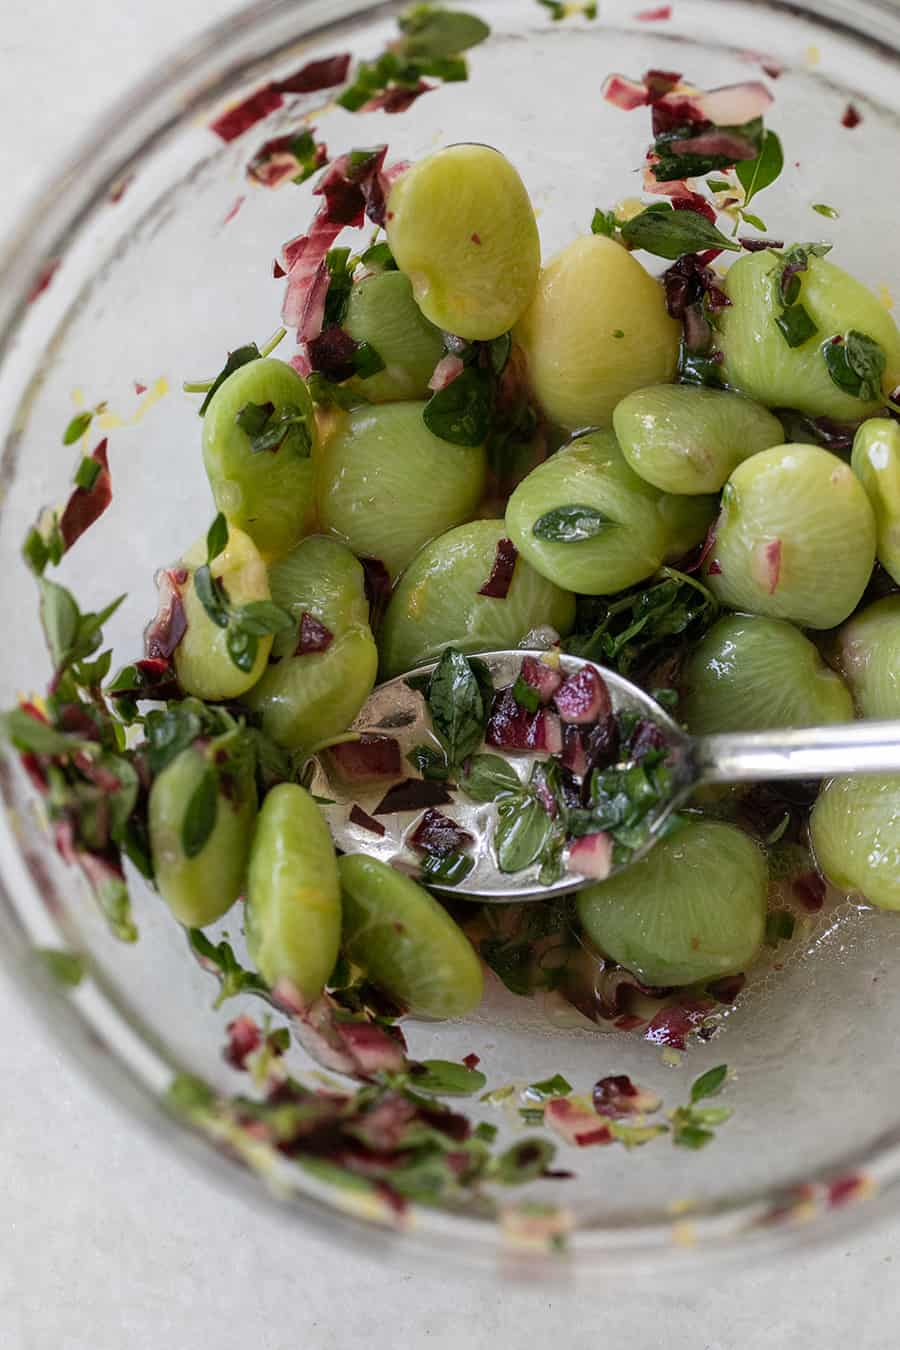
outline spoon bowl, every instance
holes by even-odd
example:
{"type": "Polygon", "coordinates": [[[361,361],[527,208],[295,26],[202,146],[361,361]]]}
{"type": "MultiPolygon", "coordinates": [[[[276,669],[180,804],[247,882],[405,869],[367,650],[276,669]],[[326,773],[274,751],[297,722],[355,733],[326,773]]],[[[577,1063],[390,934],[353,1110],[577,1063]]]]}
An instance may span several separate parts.
{"type": "MultiPolygon", "coordinates": [[[[417,801],[407,810],[391,811],[380,808],[392,781],[347,783],[325,748],[313,757],[309,789],[320,801],[337,847],[347,853],[363,852],[419,877],[421,858],[409,842],[430,803],[472,835],[474,867],[455,885],[427,879],[431,890],[496,903],[548,899],[577,889],[598,879],[567,865],[564,876],[548,885],[539,883],[537,862],[515,874],[499,871],[493,841],[498,815],[497,803],[477,803],[460,791],[441,794],[442,783],[411,790],[417,801]]],[[[389,737],[398,742],[404,768],[394,781],[422,781],[406,757],[418,745],[440,750],[423,694],[409,682],[431,675],[438,662],[431,662],[377,686],[354,722],[349,735],[389,737]]],[[[613,714],[632,713],[657,725],[671,748],[669,762],[678,780],[678,795],[666,800],[648,822],[648,840],[630,856],[629,863],[644,855],[685,793],[680,788],[681,775],[688,791],[686,750],[689,738],[653,698],[619,674],[575,656],[560,653],[558,669],[566,677],[589,665],[598,671],[608,688],[613,714]]],[[[518,649],[477,654],[488,668],[497,691],[514,683],[525,657],[547,658],[547,651],[518,649]]],[[[492,745],[484,748],[507,762],[525,786],[534,763],[551,757],[548,752],[511,752],[492,745]]]]}
{"type": "MultiPolygon", "coordinates": [[[[563,852],[564,873],[548,883],[540,882],[540,861],[512,873],[500,870],[495,844],[499,803],[473,801],[451,781],[423,778],[410,757],[417,746],[441,753],[422,688],[439,663],[431,662],[377,686],[344,738],[345,742],[370,737],[393,741],[394,772],[349,782],[325,746],[311,758],[308,785],[322,807],[336,846],[345,853],[363,852],[412,875],[439,893],[497,903],[545,900],[603,880],[642,859],[665,832],[672,816],[701,784],[820,778],[836,774],[900,771],[900,722],[861,722],[835,726],[694,737],[687,734],[650,695],[618,673],[580,657],[538,650],[517,649],[476,654],[487,668],[497,692],[514,684],[526,657],[551,663],[566,678],[590,666],[605,682],[613,715],[632,714],[657,726],[667,747],[668,786],[642,818],[638,842],[626,849],[611,847],[608,871],[581,872],[569,846],[563,852]],[[453,881],[423,875],[421,854],[411,841],[428,808],[436,808],[470,836],[472,866],[465,876],[453,881]]],[[[552,758],[551,753],[510,751],[492,745],[486,748],[512,768],[524,789],[535,762],[552,758]]]]}

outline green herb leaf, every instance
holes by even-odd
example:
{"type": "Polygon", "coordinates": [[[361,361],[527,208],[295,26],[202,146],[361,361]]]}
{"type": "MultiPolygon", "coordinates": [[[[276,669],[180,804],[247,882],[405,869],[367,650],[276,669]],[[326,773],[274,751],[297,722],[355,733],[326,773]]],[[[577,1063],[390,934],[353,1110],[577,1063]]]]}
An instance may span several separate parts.
{"type": "Polygon", "coordinates": [[[845,337],[826,342],[823,347],[824,360],[830,377],[839,388],[863,401],[872,402],[882,396],[882,377],[886,367],[886,357],[883,349],[874,339],[856,330],[850,330],[845,337]]]}
{"type": "Polygon", "coordinates": [[[449,776],[449,767],[445,755],[432,747],[423,744],[415,746],[406,756],[407,761],[417,770],[424,779],[431,781],[445,781],[449,776]]]}
{"type": "Polygon", "coordinates": [[[210,763],[205,769],[187,804],[181,827],[181,845],[183,851],[188,860],[198,856],[206,845],[215,827],[218,808],[218,777],[214,767],[210,763]]]}
{"type": "Polygon", "coordinates": [[[486,343],[492,372],[498,377],[502,374],[508,363],[512,348],[512,335],[508,332],[486,343]]]}
{"type": "Polygon", "coordinates": [[[339,407],[344,410],[350,410],[369,401],[360,391],[347,386],[333,383],[319,372],[312,372],[307,379],[307,389],[314,403],[322,407],[339,407]]]}
{"type": "Polygon", "coordinates": [[[818,333],[819,329],[802,304],[794,304],[785,308],[780,314],[775,316],[775,322],[785,339],[789,347],[795,348],[800,346],[818,333]]]}
{"type": "Polygon", "coordinates": [[[230,658],[233,664],[244,673],[252,672],[258,653],[258,638],[254,633],[243,627],[232,623],[227,629],[226,640],[226,647],[230,658]]]}
{"type": "Polygon", "coordinates": [[[812,205],[812,209],[819,214],[830,219],[838,219],[840,216],[840,211],[832,206],[822,203],[817,203],[812,205]]]}
{"type": "Polygon", "coordinates": [[[423,884],[455,886],[467,877],[474,867],[474,859],[468,855],[458,851],[454,851],[443,854],[426,854],[421,861],[421,880],[423,884]]]}
{"type": "Polygon", "coordinates": [[[439,1096],[470,1096],[482,1090],[486,1083],[486,1076],[477,1069],[470,1069],[463,1065],[445,1060],[436,1059],[423,1061],[421,1067],[425,1072],[412,1071],[411,1084],[419,1092],[424,1092],[439,1096]]]}
{"type": "Polygon", "coordinates": [[[477,16],[461,11],[439,8],[426,4],[414,6],[399,17],[398,26],[406,34],[405,52],[412,59],[431,59],[455,56],[483,42],[490,34],[490,27],[477,16]]]}
{"type": "Polygon", "coordinates": [[[22,708],[17,708],[0,715],[0,730],[19,751],[54,756],[69,755],[91,743],[56,730],[45,722],[32,716],[22,708]]]}
{"type": "Polygon", "coordinates": [[[431,677],[426,697],[435,733],[445,749],[451,766],[458,765],[476,750],[482,742],[487,714],[480,684],[472,665],[458,648],[448,647],[444,651],[431,677]]]}
{"type": "Polygon", "coordinates": [[[657,256],[674,260],[685,254],[711,249],[740,251],[742,245],[722,234],[704,215],[688,210],[660,209],[655,205],[620,225],[622,239],[631,249],[642,249],[657,256]]]}
{"type": "Polygon", "coordinates": [[[319,157],[319,148],[311,131],[304,130],[292,139],[289,148],[290,153],[294,156],[300,167],[300,171],[292,178],[292,182],[299,184],[304,182],[311,177],[322,164],[319,157]]]}
{"type": "Polygon", "coordinates": [[[40,616],[54,668],[58,670],[64,667],[77,641],[81,616],[76,602],[68,589],[41,577],[38,581],[40,596],[40,616]]]}
{"type": "Polygon", "coordinates": [[[247,970],[240,965],[229,942],[225,939],[214,945],[199,928],[188,929],[188,937],[191,948],[200,958],[203,963],[214,968],[221,978],[220,993],[213,1006],[217,1009],[227,999],[242,993],[268,993],[268,986],[256,972],[247,970]]]}
{"type": "Polygon", "coordinates": [[[94,412],[90,410],[75,415],[68,424],[63,435],[63,444],[67,446],[76,442],[87,432],[93,420],[94,412]]]}
{"type": "Polygon", "coordinates": [[[720,1090],[726,1080],[728,1072],[728,1066],[724,1064],[710,1069],[696,1079],[692,1085],[690,1093],[690,1103],[694,1104],[705,1098],[716,1095],[720,1090]]]}
{"type": "Polygon", "coordinates": [[[522,792],[522,784],[517,773],[508,762],[499,756],[487,753],[473,755],[469,760],[466,771],[460,775],[458,782],[459,789],[475,802],[494,802],[499,796],[522,792]]]}
{"type": "Polygon", "coordinates": [[[491,1170],[491,1177],[502,1184],[521,1184],[539,1177],[546,1171],[556,1152],[555,1146],[549,1141],[541,1138],[526,1138],[518,1141],[496,1159],[491,1170]]]}
{"type": "Polygon", "coordinates": [[[536,520],[532,528],[532,534],[537,538],[548,541],[566,543],[577,542],[595,537],[605,529],[618,523],[591,506],[573,504],[559,507],[545,513],[536,520]]]}
{"type": "Polygon", "coordinates": [[[365,267],[372,270],[377,269],[386,271],[397,270],[396,263],[389,245],[386,241],[381,241],[372,245],[361,254],[359,261],[365,267]]]}
{"type": "Polygon", "coordinates": [[[351,256],[351,251],[347,246],[330,249],[325,259],[329,277],[329,283],[323,316],[323,328],[342,325],[345,316],[353,283],[355,263],[351,256]]]}
{"type": "Polygon", "coordinates": [[[526,681],[519,674],[512,688],[513,697],[517,703],[531,713],[535,713],[540,705],[540,695],[538,689],[526,681]]]}
{"type": "Polygon", "coordinates": [[[784,160],[780,139],[774,131],[765,130],[759,152],[755,159],[740,161],[735,166],[736,175],[745,191],[744,206],[748,205],[757,194],[776,180],[783,170],[784,160]]]}
{"type": "Polygon", "coordinates": [[[789,912],[784,910],[772,911],[767,915],[765,927],[765,945],[776,949],[780,941],[788,941],[793,937],[795,929],[795,917],[789,912]]]}
{"type": "Polygon", "coordinates": [[[230,375],[243,366],[260,357],[260,351],[255,343],[250,343],[236,349],[228,354],[225,364],[210,386],[198,411],[200,416],[204,416],[213,397],[219,388],[230,375]]]}
{"type": "Polygon", "coordinates": [[[529,1085],[524,1094],[525,1098],[531,1100],[542,1101],[553,1098],[568,1096],[572,1091],[572,1085],[560,1074],[558,1073],[547,1079],[529,1085]]]}
{"type": "Polygon", "coordinates": [[[76,988],[81,982],[84,975],[84,965],[81,957],[74,953],[63,949],[40,947],[35,949],[36,954],[56,981],[61,985],[68,988],[76,988]]]}
{"type": "Polygon", "coordinates": [[[491,1145],[496,1139],[498,1132],[497,1126],[485,1121],[481,1121],[476,1127],[474,1133],[474,1137],[491,1145]]]}
{"type": "Polygon", "coordinates": [[[614,210],[604,211],[597,207],[594,211],[591,223],[591,232],[596,235],[601,235],[612,238],[616,235],[618,224],[614,210]]]}
{"type": "MultiPolygon", "coordinates": [[[[735,154],[703,154],[685,153],[681,148],[681,143],[695,134],[694,127],[689,123],[661,133],[654,142],[654,152],[659,157],[652,170],[658,182],[705,176],[711,171],[727,169],[735,162],[735,154]]],[[[744,124],[717,128],[738,137],[756,150],[757,155],[762,145],[764,130],[762,119],[756,118],[744,124]]],[[[754,162],[755,158],[743,162],[754,162]]]]}
{"type": "Polygon", "coordinates": [[[308,458],[311,452],[312,442],[306,413],[294,404],[286,404],[277,409],[273,403],[257,404],[248,401],[238,412],[235,419],[237,424],[249,439],[251,452],[255,454],[267,452],[278,453],[283,447],[290,450],[300,458],[308,458]]]}
{"type": "Polygon", "coordinates": [[[467,366],[449,385],[433,394],[423,410],[422,416],[426,426],[436,436],[455,445],[475,447],[483,444],[489,433],[493,414],[494,394],[493,383],[488,373],[475,366],[467,366]]]}
{"type": "Polygon", "coordinates": [[[716,1137],[712,1131],[692,1124],[686,1124],[674,1130],[672,1138],[675,1145],[697,1151],[704,1147],[716,1137]]]}
{"type": "Polygon", "coordinates": [[[358,343],[353,353],[351,360],[355,373],[362,379],[368,378],[385,369],[385,362],[378,352],[370,343],[364,341],[358,343]]]}
{"type": "Polygon", "coordinates": [[[258,637],[287,631],[295,627],[295,621],[289,612],[270,601],[251,601],[232,612],[232,622],[245,632],[258,637]]]}
{"type": "Polygon", "coordinates": [[[167,710],[155,709],[147,713],[144,723],[149,766],[154,777],[159,774],[183,751],[204,733],[204,722],[196,709],[191,705],[193,701],[188,700],[181,704],[173,704],[167,710]]]}
{"type": "Polygon", "coordinates": [[[759,231],[764,233],[767,228],[766,223],[757,215],[745,211],[741,211],[741,217],[743,221],[759,231]]]}
{"type": "Polygon", "coordinates": [[[229,613],[227,597],[221,582],[212,576],[208,563],[196,569],[192,575],[196,594],[209,618],[218,627],[227,628],[229,623],[229,613]]]}
{"type": "Polygon", "coordinates": [[[102,469],[100,462],[89,456],[82,459],[74,476],[74,485],[82,490],[89,491],[93,488],[102,469]]]}
{"type": "Polygon", "coordinates": [[[522,793],[515,796],[503,797],[498,804],[498,820],[495,828],[494,843],[499,869],[506,874],[516,873],[526,868],[536,861],[545,848],[552,833],[552,821],[540,803],[528,794],[522,793]]]}
{"type": "Polygon", "coordinates": [[[211,564],[227,548],[229,537],[228,525],[224,515],[220,511],[215,518],[207,533],[206,543],[207,547],[207,564],[211,564]]]}

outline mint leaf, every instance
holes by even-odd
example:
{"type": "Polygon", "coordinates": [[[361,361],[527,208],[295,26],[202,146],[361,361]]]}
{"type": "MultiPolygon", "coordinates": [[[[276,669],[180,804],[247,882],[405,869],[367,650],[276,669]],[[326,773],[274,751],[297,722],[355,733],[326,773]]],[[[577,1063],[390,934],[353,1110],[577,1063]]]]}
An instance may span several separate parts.
{"type": "Polygon", "coordinates": [[[744,206],[748,205],[757,194],[776,180],[783,170],[784,160],[780,139],[774,131],[766,130],[763,135],[762,142],[756,158],[737,162],[735,166],[736,175],[745,192],[744,206]]]}
{"type": "Polygon", "coordinates": [[[188,860],[198,856],[206,845],[215,827],[218,808],[218,775],[210,763],[205,769],[187,804],[181,826],[181,845],[183,851],[188,860]]]}
{"type": "Polygon", "coordinates": [[[691,1104],[695,1104],[701,1100],[717,1094],[724,1083],[728,1073],[728,1065],[722,1064],[709,1070],[697,1078],[692,1085],[690,1093],[691,1104]]]}
{"type": "Polygon", "coordinates": [[[493,417],[494,391],[492,380],[488,373],[475,366],[469,365],[445,388],[434,393],[423,410],[423,420],[432,434],[453,444],[470,447],[481,446],[487,438],[493,417]]]}
{"type": "Polygon", "coordinates": [[[499,756],[487,753],[473,755],[469,760],[465,772],[460,775],[458,781],[459,789],[474,801],[481,802],[493,802],[503,795],[522,792],[522,785],[518,775],[509,763],[499,756]]]}
{"type": "Polygon", "coordinates": [[[250,343],[236,349],[228,354],[224,365],[211,384],[198,411],[200,416],[204,416],[212,399],[217,391],[227,378],[238,369],[254,360],[259,359],[260,353],[258,346],[254,343],[250,343]]]}
{"type": "Polygon", "coordinates": [[[425,1071],[420,1073],[415,1067],[410,1076],[410,1083],[416,1090],[438,1096],[470,1096],[483,1089],[487,1081],[485,1075],[481,1072],[450,1061],[436,1059],[423,1061],[420,1067],[425,1071]]]}
{"type": "Polygon", "coordinates": [[[64,432],[62,440],[64,445],[68,446],[79,440],[89,428],[93,420],[94,412],[90,410],[78,414],[71,419],[64,432]]]}
{"type": "Polygon", "coordinates": [[[591,506],[574,504],[561,506],[545,513],[536,520],[532,528],[532,533],[536,538],[548,541],[566,543],[577,542],[595,537],[605,529],[618,523],[591,506]]]}
{"type": "Polygon", "coordinates": [[[620,225],[622,239],[633,249],[642,249],[655,255],[674,260],[686,254],[712,249],[741,252],[741,244],[723,234],[704,216],[694,211],[653,206],[620,225]]]}
{"type": "Polygon", "coordinates": [[[850,330],[845,337],[831,340],[822,347],[826,366],[833,383],[849,394],[866,402],[872,402],[881,397],[882,392],[881,383],[886,364],[886,357],[883,349],[874,339],[856,330],[850,330]]]}
{"type": "Polygon", "coordinates": [[[228,525],[224,515],[220,511],[214,520],[207,533],[206,541],[207,547],[207,564],[211,564],[227,548],[229,537],[228,525]]]}
{"type": "Polygon", "coordinates": [[[477,749],[482,742],[487,713],[480,684],[472,665],[458,648],[448,647],[444,651],[430,679],[426,697],[435,733],[444,747],[451,766],[458,765],[477,749]]]}
{"type": "Polygon", "coordinates": [[[553,829],[552,821],[540,803],[528,793],[522,792],[518,795],[501,798],[498,807],[498,818],[494,836],[494,845],[499,869],[506,874],[516,873],[526,868],[538,859],[550,839],[553,829]]]}

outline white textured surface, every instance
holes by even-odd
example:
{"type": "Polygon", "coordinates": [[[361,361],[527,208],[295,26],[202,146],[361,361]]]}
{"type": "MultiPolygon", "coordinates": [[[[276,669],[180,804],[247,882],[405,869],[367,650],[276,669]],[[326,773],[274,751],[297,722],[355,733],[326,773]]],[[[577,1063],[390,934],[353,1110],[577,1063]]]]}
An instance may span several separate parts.
{"type": "MultiPolygon", "coordinates": [[[[268,1216],[260,1216],[169,1155],[94,1090],[55,1048],[4,982],[0,983],[0,1078],[6,1089],[0,1116],[0,1350],[259,1350],[402,1350],[563,1345],[569,1350],[591,1350],[614,1343],[637,1350],[749,1350],[785,1346],[819,1350],[851,1344],[870,1350],[896,1346],[900,1297],[893,1256],[900,1245],[900,1223],[812,1256],[782,1257],[771,1268],[729,1272],[666,1291],[604,1283],[571,1299],[562,1291],[463,1282],[451,1273],[428,1277],[349,1256],[268,1216]]],[[[0,235],[7,230],[17,209],[81,130],[129,80],[202,24],[233,7],[221,0],[5,0],[0,27],[0,235]]]]}

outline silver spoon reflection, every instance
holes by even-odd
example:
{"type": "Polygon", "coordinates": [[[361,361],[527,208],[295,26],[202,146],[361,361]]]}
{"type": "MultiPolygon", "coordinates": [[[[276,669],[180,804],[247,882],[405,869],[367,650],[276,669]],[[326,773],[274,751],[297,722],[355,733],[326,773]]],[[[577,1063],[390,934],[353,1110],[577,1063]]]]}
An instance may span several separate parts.
{"type": "MultiPolygon", "coordinates": [[[[646,817],[646,837],[623,863],[611,858],[609,876],[642,859],[665,831],[669,819],[701,784],[821,778],[839,774],[900,771],[900,722],[858,722],[821,728],[694,737],[688,736],[652,697],[616,672],[565,653],[559,657],[561,674],[568,676],[591,665],[605,681],[614,714],[633,713],[656,724],[668,746],[669,790],[646,817]]],[[[384,780],[349,783],[326,748],[312,758],[309,789],[320,801],[335,842],[343,852],[363,852],[419,876],[422,857],[408,843],[429,803],[420,800],[400,811],[379,809],[391,784],[384,780]]],[[[598,877],[579,871],[566,850],[562,858],[566,869],[560,879],[546,885],[538,881],[539,863],[511,874],[499,870],[493,841],[497,820],[497,803],[476,803],[457,790],[437,808],[471,835],[472,869],[453,886],[428,878],[429,887],[444,894],[501,902],[543,900],[594,883],[598,877]]],[[[432,672],[437,664],[433,662],[377,686],[350,728],[353,734],[393,738],[398,743],[404,769],[397,778],[420,778],[404,757],[415,747],[425,745],[439,749],[424,696],[407,681],[432,672]]],[[[488,666],[497,691],[516,682],[524,657],[546,658],[546,652],[519,649],[476,654],[488,666]]],[[[535,761],[551,757],[546,753],[508,751],[490,744],[482,749],[507,761],[525,786],[535,761]]]]}

